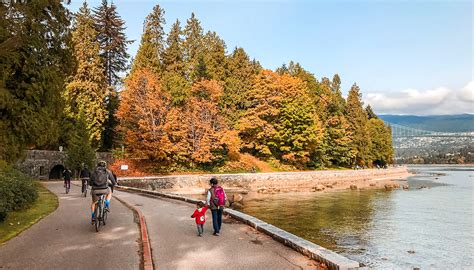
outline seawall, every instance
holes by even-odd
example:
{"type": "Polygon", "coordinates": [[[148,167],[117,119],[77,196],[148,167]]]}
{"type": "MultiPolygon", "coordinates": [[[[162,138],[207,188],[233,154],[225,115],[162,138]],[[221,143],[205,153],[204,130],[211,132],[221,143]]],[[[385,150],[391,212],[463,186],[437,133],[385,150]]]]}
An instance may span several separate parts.
{"type": "Polygon", "coordinates": [[[401,179],[409,176],[407,167],[402,166],[385,169],[342,170],[311,171],[297,172],[257,173],[227,174],[172,175],[168,176],[132,177],[123,177],[119,178],[121,185],[150,190],[158,190],[164,192],[183,193],[202,193],[205,189],[209,187],[209,178],[216,177],[221,185],[230,191],[242,192],[251,191],[276,192],[299,191],[310,191],[321,185],[325,189],[336,189],[357,188],[382,187],[384,182],[396,179],[401,179]]]}

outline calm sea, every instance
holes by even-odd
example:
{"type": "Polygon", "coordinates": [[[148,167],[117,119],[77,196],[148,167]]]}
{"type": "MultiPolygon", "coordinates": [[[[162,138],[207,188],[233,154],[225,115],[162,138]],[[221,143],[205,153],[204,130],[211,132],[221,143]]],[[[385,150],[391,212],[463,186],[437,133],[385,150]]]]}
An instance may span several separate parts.
{"type": "Polygon", "coordinates": [[[474,269],[474,234],[473,221],[474,167],[455,167],[428,166],[409,168],[417,174],[407,179],[410,190],[377,191],[373,190],[347,191],[328,193],[292,193],[270,194],[253,194],[245,198],[244,212],[288,231],[294,234],[376,269],[412,269],[418,267],[422,269],[474,269]]]}

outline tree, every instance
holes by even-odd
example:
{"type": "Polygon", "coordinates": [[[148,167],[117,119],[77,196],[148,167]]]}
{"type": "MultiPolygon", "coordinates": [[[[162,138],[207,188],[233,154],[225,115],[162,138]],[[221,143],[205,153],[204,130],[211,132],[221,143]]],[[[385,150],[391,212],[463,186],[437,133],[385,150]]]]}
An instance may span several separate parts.
{"type": "Polygon", "coordinates": [[[226,73],[225,69],[226,63],[226,46],[224,41],[218,36],[216,32],[209,31],[204,35],[203,40],[204,50],[203,55],[206,65],[208,72],[210,78],[219,81],[223,81],[226,77],[226,73]]]}
{"type": "Polygon", "coordinates": [[[95,158],[95,152],[90,144],[89,140],[89,136],[86,124],[82,116],[77,120],[76,120],[74,125],[75,129],[72,132],[70,139],[68,143],[67,152],[66,166],[73,169],[80,170],[83,164],[88,165],[91,169],[95,158]]]}
{"type": "Polygon", "coordinates": [[[108,115],[107,120],[104,125],[105,129],[102,135],[102,146],[104,150],[108,150],[112,148],[116,138],[114,130],[117,123],[114,115],[118,105],[118,94],[115,88],[122,83],[121,73],[127,70],[128,66],[128,60],[129,56],[127,52],[127,47],[132,41],[127,40],[125,33],[125,23],[120,17],[113,2],[109,5],[107,0],[102,0],[102,4],[98,8],[94,9],[94,14],[95,28],[98,34],[97,39],[100,45],[100,55],[104,64],[104,70],[108,85],[110,89],[109,95],[107,98],[107,107],[108,115]]]}
{"type": "Polygon", "coordinates": [[[121,83],[121,77],[119,74],[127,70],[127,66],[129,55],[127,52],[127,45],[131,43],[132,41],[127,40],[125,33],[125,23],[121,18],[116,9],[116,7],[112,2],[109,7],[108,0],[102,0],[102,4],[98,8],[94,9],[94,24],[97,34],[97,39],[100,45],[100,55],[103,59],[105,75],[109,86],[116,86],[121,83]]]}
{"type": "Polygon", "coordinates": [[[315,113],[306,85],[300,80],[287,74],[280,75],[268,70],[264,70],[257,76],[249,93],[249,98],[252,104],[238,123],[239,134],[243,141],[243,150],[266,158],[273,157],[300,166],[305,166],[322,139],[321,124],[315,113]]]}
{"type": "Polygon", "coordinates": [[[367,114],[367,116],[369,120],[372,119],[378,119],[377,115],[374,113],[370,105],[367,105],[366,109],[365,110],[367,114]]]}
{"type": "Polygon", "coordinates": [[[168,35],[166,42],[167,47],[166,47],[164,55],[164,60],[163,60],[165,71],[169,73],[172,73],[184,76],[184,56],[183,47],[182,32],[179,20],[175,20],[177,21],[173,24],[168,35]]]}
{"type": "Polygon", "coordinates": [[[73,64],[71,60],[69,24],[70,18],[68,11],[59,0],[45,0],[41,1],[0,1],[0,8],[0,159],[13,163],[22,155],[22,151],[26,148],[42,148],[50,146],[56,146],[60,131],[59,126],[63,104],[60,94],[64,87],[65,78],[71,73],[73,64]]]}
{"type": "Polygon", "coordinates": [[[167,122],[167,117],[168,113],[171,108],[171,98],[169,94],[162,90],[160,81],[156,74],[150,69],[146,68],[137,70],[125,80],[125,87],[121,94],[122,100],[116,115],[119,120],[118,131],[123,134],[124,142],[128,150],[135,155],[135,157],[145,158],[164,163],[169,162],[170,157],[169,152],[172,146],[165,129],[167,122]]]}
{"type": "Polygon", "coordinates": [[[63,93],[63,96],[66,102],[65,111],[67,115],[77,120],[83,115],[85,123],[89,132],[91,145],[96,149],[101,146],[101,140],[104,129],[104,125],[108,116],[108,111],[106,105],[106,100],[109,95],[102,59],[99,54],[100,46],[97,40],[97,33],[94,27],[94,21],[86,1],[75,16],[74,31],[73,29],[72,38],[74,49],[73,55],[77,63],[76,71],[63,93]]]}
{"type": "Polygon", "coordinates": [[[388,163],[392,163],[393,159],[394,153],[392,145],[392,136],[390,127],[386,126],[384,122],[377,118],[371,118],[368,122],[368,132],[370,136],[371,140],[371,147],[370,151],[371,159],[374,163],[374,165],[384,166],[388,163]]]}
{"type": "Polygon", "coordinates": [[[366,111],[362,108],[363,104],[361,100],[361,96],[359,87],[355,84],[350,89],[345,110],[345,114],[346,118],[349,122],[349,129],[353,136],[352,140],[351,147],[355,153],[355,159],[353,164],[361,165],[365,165],[369,163],[370,156],[369,155],[371,147],[371,142],[367,128],[367,123],[368,121],[366,111]]]}
{"type": "Polygon", "coordinates": [[[190,18],[187,21],[187,23],[184,29],[184,41],[183,45],[184,53],[184,59],[186,64],[185,71],[185,76],[188,81],[192,81],[192,77],[193,71],[197,64],[198,58],[201,54],[203,50],[203,30],[200,24],[200,21],[196,18],[194,13],[192,13],[190,18]]]}
{"type": "Polygon", "coordinates": [[[222,94],[222,88],[216,80],[204,80],[194,84],[191,90],[191,94],[184,107],[182,121],[180,124],[186,131],[186,136],[189,162],[199,165],[219,165],[226,159],[229,154],[237,153],[240,146],[240,142],[236,131],[230,131],[221,115],[218,104],[222,94]]]}
{"type": "Polygon", "coordinates": [[[222,105],[224,108],[224,113],[229,122],[233,125],[237,122],[241,115],[248,107],[250,105],[248,97],[248,93],[251,88],[255,76],[260,71],[252,62],[243,48],[235,48],[231,55],[230,55],[226,61],[226,74],[224,82],[224,94],[222,100],[222,105]]]}
{"type": "Polygon", "coordinates": [[[161,73],[162,69],[163,55],[165,47],[164,42],[165,33],[162,26],[165,24],[165,20],[164,16],[165,12],[159,5],[156,5],[151,13],[145,19],[143,32],[140,45],[132,65],[131,73],[138,69],[148,68],[156,72],[161,73]]]}

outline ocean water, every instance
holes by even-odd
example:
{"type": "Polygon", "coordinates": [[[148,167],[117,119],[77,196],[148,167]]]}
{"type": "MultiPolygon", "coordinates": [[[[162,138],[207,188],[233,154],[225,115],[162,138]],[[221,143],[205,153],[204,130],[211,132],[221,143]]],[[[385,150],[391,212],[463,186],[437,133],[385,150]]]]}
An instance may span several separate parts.
{"type": "Polygon", "coordinates": [[[242,211],[308,240],[376,269],[474,269],[474,230],[473,226],[474,192],[474,167],[418,166],[409,168],[415,175],[406,179],[411,190],[366,190],[325,193],[309,193],[249,194],[245,199],[242,211]]]}

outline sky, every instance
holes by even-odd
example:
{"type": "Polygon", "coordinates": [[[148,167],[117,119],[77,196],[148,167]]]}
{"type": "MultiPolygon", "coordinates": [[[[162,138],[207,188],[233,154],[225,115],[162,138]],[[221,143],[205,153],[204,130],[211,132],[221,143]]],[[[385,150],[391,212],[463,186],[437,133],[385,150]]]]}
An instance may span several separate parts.
{"type": "MultiPolygon", "coordinates": [[[[378,114],[414,114],[418,115],[441,114],[474,113],[473,3],[469,1],[427,1],[423,0],[405,1],[355,1],[305,1],[273,0],[241,1],[184,1],[114,0],[120,16],[126,21],[126,36],[135,42],[129,46],[129,53],[134,56],[138,48],[145,18],[151,11],[154,5],[158,4],[165,10],[166,32],[177,18],[183,26],[193,11],[205,30],[215,31],[226,41],[228,53],[236,46],[243,47],[251,57],[259,61],[264,68],[274,69],[291,60],[299,63],[318,78],[331,77],[337,72],[341,77],[344,96],[354,82],[359,85],[365,104],[370,104],[378,114]]],[[[69,7],[74,12],[81,6],[83,1],[73,0],[69,7]]],[[[89,6],[96,7],[101,1],[88,1],[89,6]]]]}

